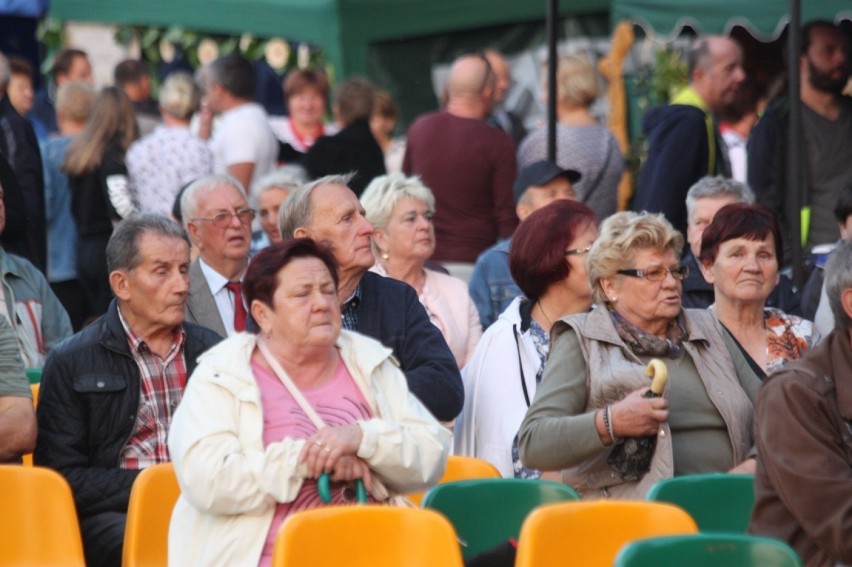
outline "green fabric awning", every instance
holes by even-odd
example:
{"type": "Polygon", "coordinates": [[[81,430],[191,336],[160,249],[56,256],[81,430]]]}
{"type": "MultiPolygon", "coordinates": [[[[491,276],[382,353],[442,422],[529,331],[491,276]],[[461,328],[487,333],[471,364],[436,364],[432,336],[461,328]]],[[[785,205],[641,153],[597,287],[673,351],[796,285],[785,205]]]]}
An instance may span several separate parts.
{"type": "MultiPolygon", "coordinates": [[[[650,35],[664,36],[668,38],[676,36],[685,25],[705,34],[727,34],[735,25],[743,26],[755,37],[762,40],[777,39],[789,20],[789,0],[714,0],[710,1],[690,0],[613,0],[611,18],[613,24],[623,20],[630,21],[640,26],[650,35]]],[[[817,19],[837,21],[843,19],[852,19],[852,0],[802,0],[801,5],[802,22],[817,19]]]]}

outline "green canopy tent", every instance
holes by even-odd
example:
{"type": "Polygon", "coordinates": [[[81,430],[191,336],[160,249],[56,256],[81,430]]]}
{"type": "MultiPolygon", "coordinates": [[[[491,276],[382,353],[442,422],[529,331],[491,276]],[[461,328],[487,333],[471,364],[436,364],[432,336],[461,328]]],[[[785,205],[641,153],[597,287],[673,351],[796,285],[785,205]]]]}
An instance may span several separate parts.
{"type": "MultiPolygon", "coordinates": [[[[799,53],[800,40],[798,31],[802,21],[820,19],[833,21],[852,20],[852,3],[848,0],[740,0],[613,0],[611,15],[612,25],[625,19],[641,26],[648,35],[660,35],[667,39],[677,36],[686,25],[703,34],[728,34],[734,26],[742,26],[758,39],[765,40],[777,39],[788,24],[796,33],[788,34],[788,52],[799,53]]],[[[793,135],[789,136],[787,167],[788,180],[796,180],[788,186],[797,187],[798,203],[804,203],[804,180],[802,171],[801,112],[799,96],[799,73],[797,60],[792,58],[788,63],[788,82],[790,93],[790,127],[793,135]]],[[[802,218],[791,219],[793,280],[799,288],[804,282],[804,265],[802,238],[802,218]]]]}

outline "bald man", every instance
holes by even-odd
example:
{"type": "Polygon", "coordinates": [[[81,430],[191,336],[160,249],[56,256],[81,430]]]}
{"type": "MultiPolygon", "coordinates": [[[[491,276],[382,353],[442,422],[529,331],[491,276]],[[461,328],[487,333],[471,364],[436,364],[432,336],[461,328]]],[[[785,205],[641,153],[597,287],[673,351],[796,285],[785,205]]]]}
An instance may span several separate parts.
{"type": "Polygon", "coordinates": [[[643,126],[649,146],[647,159],[643,167],[633,209],[661,213],[679,230],[685,234],[687,224],[686,195],[690,187],[704,176],[732,176],[724,145],[715,118],[735,101],[745,77],[742,51],[738,44],[729,38],[718,36],[706,36],[695,41],[688,54],[688,66],[689,86],[675,96],[669,105],[653,109],[644,117],[643,126]]]}
{"type": "Polygon", "coordinates": [[[436,211],[434,222],[436,237],[436,248],[433,259],[441,262],[455,275],[469,281],[473,265],[478,255],[499,240],[510,237],[518,223],[512,192],[512,186],[516,173],[513,142],[507,134],[485,122],[492,109],[497,79],[487,59],[478,55],[465,55],[453,62],[446,90],[445,109],[420,116],[409,128],[403,170],[407,175],[419,175],[436,197],[436,211]]]}

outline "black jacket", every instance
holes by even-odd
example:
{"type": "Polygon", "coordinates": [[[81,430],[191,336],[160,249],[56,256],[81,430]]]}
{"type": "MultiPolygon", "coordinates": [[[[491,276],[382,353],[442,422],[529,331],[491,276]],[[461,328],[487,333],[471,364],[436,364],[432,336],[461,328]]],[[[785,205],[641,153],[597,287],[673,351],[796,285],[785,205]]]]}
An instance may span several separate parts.
{"type": "Polygon", "coordinates": [[[359,196],[374,177],[386,174],[383,152],[372,134],[367,120],[359,120],[344,128],[334,135],[320,137],[309,150],[302,162],[312,179],[334,174],[345,174],[351,172],[357,172],[349,184],[350,188],[359,196]]]}
{"type": "MultiPolygon", "coordinates": [[[[129,349],[127,338],[118,315],[117,305],[114,299],[107,312],[92,324],[61,343],[50,353],[44,368],[37,409],[39,432],[34,458],[35,464],[56,469],[66,477],[73,491],[78,514],[82,518],[107,511],[126,512],[131,488],[139,471],[119,468],[120,452],[131,436],[137,415],[140,393],[139,371],[129,349]]],[[[206,350],[220,341],[220,337],[207,329],[184,322],[186,337],[184,345],[188,376],[195,370],[197,358],[206,350]]]]}
{"type": "Polygon", "coordinates": [[[357,331],[378,340],[391,349],[398,360],[405,375],[410,390],[438,420],[448,421],[454,419],[463,407],[464,391],[457,364],[439,329],[433,325],[412,287],[402,282],[367,271],[361,281],[361,300],[357,310],[358,326],[357,331]]]}

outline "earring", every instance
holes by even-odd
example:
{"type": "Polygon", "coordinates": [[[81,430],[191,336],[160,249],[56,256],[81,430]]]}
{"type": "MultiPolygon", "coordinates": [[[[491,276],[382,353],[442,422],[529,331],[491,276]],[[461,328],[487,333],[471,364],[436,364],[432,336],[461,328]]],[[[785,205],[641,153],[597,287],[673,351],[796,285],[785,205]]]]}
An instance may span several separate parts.
{"type": "Polygon", "coordinates": [[[382,252],[381,254],[381,258],[384,260],[388,260],[389,258],[389,254],[386,252],[382,252]]]}
{"type": "Polygon", "coordinates": [[[610,302],[612,303],[616,303],[617,302],[617,298],[618,297],[614,296],[610,298],[610,302]]]}

